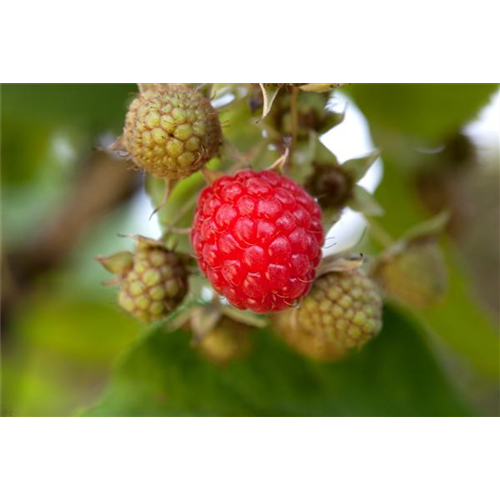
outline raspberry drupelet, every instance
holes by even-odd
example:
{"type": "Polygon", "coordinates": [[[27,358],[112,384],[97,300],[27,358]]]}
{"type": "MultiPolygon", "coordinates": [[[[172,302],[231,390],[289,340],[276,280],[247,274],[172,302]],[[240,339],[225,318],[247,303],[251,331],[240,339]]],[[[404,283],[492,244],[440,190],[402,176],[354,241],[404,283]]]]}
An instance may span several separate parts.
{"type": "Polygon", "coordinates": [[[320,208],[310,195],[298,183],[273,171],[261,171],[243,170],[232,176],[223,176],[202,191],[198,203],[191,235],[191,240],[200,267],[218,293],[226,297],[231,304],[240,309],[248,309],[260,313],[282,310],[295,305],[309,291],[321,259],[321,249],[324,239],[320,208]]]}

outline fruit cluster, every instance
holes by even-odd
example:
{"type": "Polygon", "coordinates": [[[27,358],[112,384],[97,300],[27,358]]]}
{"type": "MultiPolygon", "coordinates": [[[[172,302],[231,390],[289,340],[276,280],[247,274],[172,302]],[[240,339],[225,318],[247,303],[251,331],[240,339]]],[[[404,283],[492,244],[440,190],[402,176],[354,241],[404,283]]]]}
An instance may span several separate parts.
{"type": "MultiPolygon", "coordinates": [[[[296,351],[315,360],[338,360],[354,348],[359,348],[379,333],[382,325],[382,298],[379,284],[393,297],[428,305],[441,289],[429,278],[414,292],[400,289],[408,269],[400,250],[389,249],[376,261],[371,275],[344,256],[335,258],[327,264],[322,254],[328,222],[334,220],[346,206],[376,216],[380,210],[370,194],[357,184],[377,157],[375,153],[340,164],[335,157],[319,140],[319,135],[341,123],[344,115],[328,109],[330,93],[338,84],[245,84],[219,87],[219,91],[230,94],[227,119],[229,140],[223,141],[219,112],[209,99],[212,87],[181,84],[141,84],[139,93],[129,106],[122,135],[111,148],[123,151],[134,165],[153,177],[167,182],[166,200],[171,187],[200,170],[209,184],[186,196],[186,207],[178,211],[182,214],[195,204],[189,229],[191,251],[184,254],[174,248],[171,236],[182,240],[183,231],[174,227],[176,221],[167,220],[165,235],[158,241],[138,236],[135,252],[121,252],[98,260],[117,276],[111,283],[120,284],[118,304],[140,321],[151,322],[167,317],[183,303],[189,289],[196,304],[207,287],[188,283],[188,265],[193,256],[213,289],[214,302],[185,308],[192,321],[183,321],[194,333],[198,350],[207,358],[222,365],[249,352],[249,333],[259,317],[241,313],[237,309],[258,313],[271,313],[279,336],[296,351]],[[249,113],[257,115],[242,125],[242,117],[249,113]],[[237,131],[231,129],[231,116],[235,119],[237,131]],[[236,159],[234,167],[227,160],[236,159]]],[[[413,249],[411,259],[418,261],[422,275],[435,274],[440,264],[435,247],[424,246],[427,258],[420,259],[421,251],[408,243],[401,247],[413,249]]]]}

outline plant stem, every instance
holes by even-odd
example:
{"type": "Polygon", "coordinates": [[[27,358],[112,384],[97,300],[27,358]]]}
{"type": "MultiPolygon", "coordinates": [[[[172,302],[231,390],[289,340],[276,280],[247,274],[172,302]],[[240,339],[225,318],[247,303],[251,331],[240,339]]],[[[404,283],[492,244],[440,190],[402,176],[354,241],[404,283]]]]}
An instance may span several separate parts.
{"type": "Polygon", "coordinates": [[[292,126],[292,133],[290,149],[289,163],[291,164],[293,160],[293,156],[298,134],[298,99],[299,89],[295,87],[292,89],[291,102],[292,126]]]}

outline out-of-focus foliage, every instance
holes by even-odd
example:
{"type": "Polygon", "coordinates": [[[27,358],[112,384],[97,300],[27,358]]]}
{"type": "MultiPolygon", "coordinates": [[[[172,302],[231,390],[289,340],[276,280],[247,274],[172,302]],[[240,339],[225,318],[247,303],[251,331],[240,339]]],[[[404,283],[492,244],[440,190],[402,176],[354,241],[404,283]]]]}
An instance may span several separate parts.
{"type": "Polygon", "coordinates": [[[82,296],[68,297],[56,295],[34,297],[26,304],[27,314],[19,314],[9,333],[14,336],[18,348],[11,353],[4,349],[2,372],[3,383],[2,402],[4,415],[62,416],[71,413],[76,409],[90,403],[99,393],[114,360],[137,335],[140,327],[129,319],[112,304],[102,300],[93,300],[82,296]]]}
{"type": "Polygon", "coordinates": [[[54,128],[61,124],[65,126],[76,126],[81,129],[96,132],[102,132],[110,129],[117,133],[121,130],[123,123],[124,108],[128,100],[138,92],[135,84],[25,84],[23,85],[2,85],[2,116],[7,122],[13,118],[26,123],[43,125],[45,129],[54,128]]]}
{"type": "MultiPolygon", "coordinates": [[[[421,155],[416,144],[431,140],[440,144],[469,120],[474,117],[497,89],[496,85],[353,85],[349,90],[369,122],[374,139],[382,151],[384,163],[384,180],[375,195],[385,210],[383,225],[394,237],[399,237],[411,226],[423,221],[428,215],[415,196],[413,171],[421,155]]],[[[448,292],[442,302],[418,314],[429,327],[454,350],[471,362],[475,367],[492,376],[498,376],[500,369],[500,338],[492,320],[474,297],[463,266],[452,243],[448,241],[445,247],[450,279],[448,292]]]]}
{"type": "Polygon", "coordinates": [[[468,411],[455,393],[419,334],[419,326],[394,310],[385,310],[385,326],[378,339],[363,351],[337,363],[325,364],[309,361],[291,351],[268,330],[256,331],[253,337],[255,345],[253,354],[243,361],[231,363],[221,368],[205,360],[189,344],[189,335],[180,331],[170,333],[161,328],[154,330],[130,352],[119,367],[103,400],[85,414],[97,416],[122,415],[158,415],[301,416],[340,416],[467,415],[468,411]]]}
{"type": "Polygon", "coordinates": [[[495,84],[478,85],[474,84],[431,84],[419,85],[397,84],[357,84],[349,87],[349,91],[369,121],[372,127],[394,133],[398,135],[405,135],[432,141],[438,141],[459,129],[461,125],[474,118],[482,107],[487,104],[491,96],[499,87],[495,84]]]}
{"type": "Polygon", "coordinates": [[[26,341],[37,343],[43,343],[47,348],[68,354],[76,361],[85,362],[91,362],[100,365],[109,363],[110,356],[115,355],[116,351],[128,344],[140,327],[129,321],[127,316],[109,304],[101,301],[83,300],[73,300],[62,297],[47,297],[30,308],[30,314],[21,319],[18,326],[19,330],[26,335],[26,341]],[[79,317],[79,322],[74,321],[73,317],[79,317]],[[101,334],[105,331],[106,335],[101,334]]]}

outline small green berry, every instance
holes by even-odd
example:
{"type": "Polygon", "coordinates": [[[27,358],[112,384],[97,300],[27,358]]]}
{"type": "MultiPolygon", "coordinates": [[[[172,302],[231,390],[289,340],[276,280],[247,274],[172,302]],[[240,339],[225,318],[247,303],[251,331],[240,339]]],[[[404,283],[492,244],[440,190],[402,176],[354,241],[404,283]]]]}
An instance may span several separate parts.
{"type": "Polygon", "coordinates": [[[295,312],[297,327],[301,330],[325,343],[331,342],[335,346],[346,349],[362,346],[380,332],[382,324],[382,300],[377,288],[365,272],[358,268],[350,271],[338,272],[330,272],[319,277],[314,283],[310,293],[303,301],[295,312]]]}
{"type": "Polygon", "coordinates": [[[161,319],[177,308],[184,298],[188,290],[188,275],[184,262],[184,257],[178,253],[168,250],[161,242],[136,236],[137,242],[136,251],[125,260],[123,251],[113,256],[98,259],[104,267],[110,270],[110,262],[114,264],[113,268],[118,277],[121,288],[118,297],[119,306],[139,320],[148,323],[161,319]],[[118,269],[116,265],[117,261],[127,263],[118,269]]]}
{"type": "MultiPolygon", "coordinates": [[[[328,338],[317,334],[299,326],[296,320],[296,310],[288,309],[277,315],[276,319],[276,330],[280,338],[292,349],[303,356],[315,361],[328,362],[336,361],[344,357],[348,353],[347,349],[328,338]]],[[[326,324],[331,324],[334,320],[333,316],[325,315],[326,324]]]]}
{"type": "Polygon", "coordinates": [[[123,134],[115,148],[124,149],[138,166],[158,178],[179,179],[187,176],[203,167],[210,159],[217,155],[221,142],[221,128],[217,113],[209,101],[198,90],[186,85],[162,85],[153,87],[148,87],[140,93],[130,105],[126,118],[123,134]]]}

